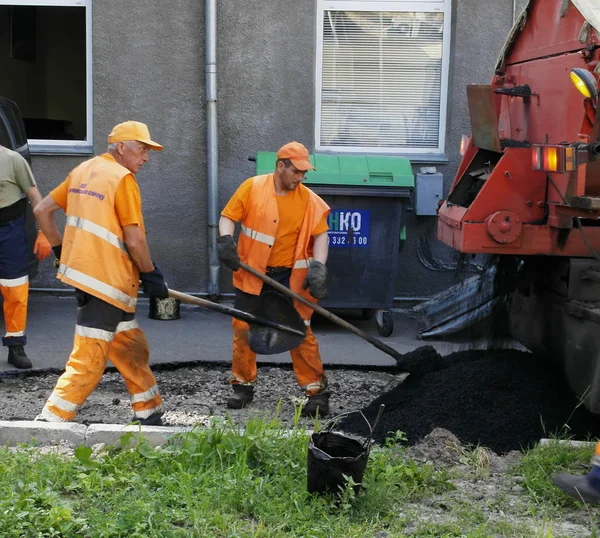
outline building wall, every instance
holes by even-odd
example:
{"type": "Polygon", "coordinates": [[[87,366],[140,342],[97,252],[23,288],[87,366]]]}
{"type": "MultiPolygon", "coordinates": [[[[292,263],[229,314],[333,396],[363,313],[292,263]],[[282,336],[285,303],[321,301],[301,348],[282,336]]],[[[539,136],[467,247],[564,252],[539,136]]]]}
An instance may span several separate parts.
{"type": "MultiPolygon", "coordinates": [[[[93,19],[94,117],[94,148],[97,154],[105,149],[106,136],[114,124],[130,118],[148,123],[153,137],[166,147],[162,153],[151,154],[151,160],[138,175],[153,258],[162,269],[170,286],[185,291],[206,291],[208,278],[207,255],[207,198],[204,69],[204,2],[177,0],[177,10],[172,2],[129,0],[126,11],[137,16],[122,17],[124,2],[106,0],[94,3],[93,19]]],[[[259,151],[274,151],[284,143],[295,139],[314,149],[315,0],[286,1],[284,11],[278,2],[222,0],[218,2],[218,41],[219,207],[223,206],[240,183],[253,174],[254,163],[247,161],[259,151]]],[[[447,148],[448,164],[436,165],[444,175],[446,195],[459,161],[458,150],[461,135],[469,132],[465,85],[490,82],[497,54],[510,28],[513,15],[513,1],[457,0],[453,1],[447,148]]],[[[419,237],[429,244],[434,259],[451,264],[455,254],[435,241],[435,218],[409,215],[408,240],[402,253],[396,291],[398,296],[426,296],[453,283],[453,273],[428,270],[416,254],[419,237]]],[[[33,169],[44,194],[59,183],[82,157],[35,156],[33,169]]],[[[48,261],[33,286],[58,286],[48,261]]],[[[231,291],[229,270],[221,269],[222,291],[231,291]]]]}

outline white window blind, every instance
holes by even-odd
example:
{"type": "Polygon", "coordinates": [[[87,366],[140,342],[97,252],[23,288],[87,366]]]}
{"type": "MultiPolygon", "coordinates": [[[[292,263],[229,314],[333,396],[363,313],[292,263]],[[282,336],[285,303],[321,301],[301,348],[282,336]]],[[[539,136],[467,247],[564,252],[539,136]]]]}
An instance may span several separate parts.
{"type": "MultiPolygon", "coordinates": [[[[410,10],[402,11],[372,10],[373,2],[357,2],[363,10],[337,9],[335,2],[322,3],[319,19],[321,39],[318,50],[316,139],[318,149],[342,151],[368,151],[392,153],[443,153],[447,76],[448,14],[442,9],[431,11],[432,2],[423,3],[429,10],[417,11],[419,2],[410,2],[410,10]]],[[[353,7],[346,1],[339,6],[353,7]]]]}

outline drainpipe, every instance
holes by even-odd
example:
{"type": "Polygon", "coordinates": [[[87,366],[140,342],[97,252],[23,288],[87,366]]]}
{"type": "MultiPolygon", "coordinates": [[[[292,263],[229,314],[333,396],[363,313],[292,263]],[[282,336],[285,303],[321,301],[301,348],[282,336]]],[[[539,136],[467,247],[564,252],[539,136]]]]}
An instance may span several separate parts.
{"type": "Polygon", "coordinates": [[[207,148],[208,210],[208,263],[209,273],[208,296],[218,297],[220,293],[219,283],[220,265],[217,252],[218,222],[219,217],[218,212],[219,197],[218,192],[218,143],[217,120],[217,94],[216,71],[216,52],[217,0],[205,0],[205,27],[206,37],[205,80],[206,92],[207,138],[206,142],[207,148]]]}

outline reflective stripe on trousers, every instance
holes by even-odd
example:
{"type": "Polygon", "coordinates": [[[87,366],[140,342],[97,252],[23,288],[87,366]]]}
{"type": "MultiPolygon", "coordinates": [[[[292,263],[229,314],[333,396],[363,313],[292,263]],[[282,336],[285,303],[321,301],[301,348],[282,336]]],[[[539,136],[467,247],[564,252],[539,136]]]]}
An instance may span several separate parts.
{"type": "Polygon", "coordinates": [[[143,419],[163,410],[162,400],[157,387],[155,378],[148,365],[149,357],[148,345],[144,334],[130,314],[124,312],[95,297],[77,290],[79,308],[73,348],[64,372],[59,379],[42,412],[42,417],[49,421],[71,421],[100,381],[108,360],[112,362],[124,379],[126,387],[129,393],[135,418],[143,419]]]}
{"type": "MultiPolygon", "coordinates": [[[[298,383],[305,391],[307,395],[319,393],[326,387],[326,380],[321,359],[318,343],[312,332],[308,326],[306,336],[300,345],[290,351],[294,372],[298,383]]],[[[255,384],[257,377],[256,354],[249,348],[247,336],[249,328],[248,324],[234,318],[232,322],[233,330],[232,383],[237,384],[255,384]]]]}
{"type": "MultiPolygon", "coordinates": [[[[321,392],[327,385],[317,340],[314,336],[310,327],[310,320],[304,320],[307,327],[306,336],[299,346],[290,351],[293,366],[296,379],[307,395],[311,395],[321,392]]],[[[247,336],[249,328],[248,324],[234,318],[232,322],[233,331],[232,384],[254,384],[257,377],[256,354],[250,349],[247,336]]],[[[260,296],[251,295],[236,289],[236,296],[234,307],[243,310],[251,312],[260,303],[260,296]]],[[[282,284],[289,286],[289,274],[280,276],[274,275],[272,276],[282,284]]],[[[268,291],[272,287],[264,285],[263,291],[268,291]]]]}
{"type": "Polygon", "coordinates": [[[3,308],[4,319],[6,332],[2,340],[4,346],[17,345],[26,345],[26,337],[25,332],[27,319],[28,297],[29,284],[28,277],[24,276],[16,279],[0,279],[0,291],[4,299],[3,308]]]}
{"type": "Polygon", "coordinates": [[[24,216],[12,221],[0,224],[0,290],[4,300],[3,309],[6,331],[2,340],[4,346],[26,344],[25,332],[27,319],[28,293],[29,288],[28,267],[30,253],[24,216]]]}

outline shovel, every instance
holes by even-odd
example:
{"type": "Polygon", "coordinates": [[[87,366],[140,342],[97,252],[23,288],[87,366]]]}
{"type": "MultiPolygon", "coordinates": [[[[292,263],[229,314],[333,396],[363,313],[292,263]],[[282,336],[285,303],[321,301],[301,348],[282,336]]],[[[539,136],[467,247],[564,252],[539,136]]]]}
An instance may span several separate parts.
{"type": "Polygon", "coordinates": [[[258,315],[240,310],[183,293],[169,288],[169,296],[182,302],[196,305],[211,310],[219,312],[249,323],[250,327],[248,338],[250,347],[257,353],[265,355],[279,353],[297,347],[305,337],[306,331],[305,326],[301,318],[285,298],[274,292],[267,294],[258,311],[258,315]],[[262,312],[268,313],[280,322],[265,318],[262,312]]]}
{"type": "Polygon", "coordinates": [[[309,307],[326,318],[340,326],[352,332],[361,338],[395,359],[399,368],[403,371],[409,373],[422,373],[435,370],[439,368],[441,359],[435,350],[431,347],[431,357],[427,357],[428,360],[418,354],[408,353],[404,355],[379,340],[342,319],[325,309],[296,293],[282,284],[264,274],[243,262],[240,262],[240,267],[244,270],[263,281],[282,293],[309,307]]]}

